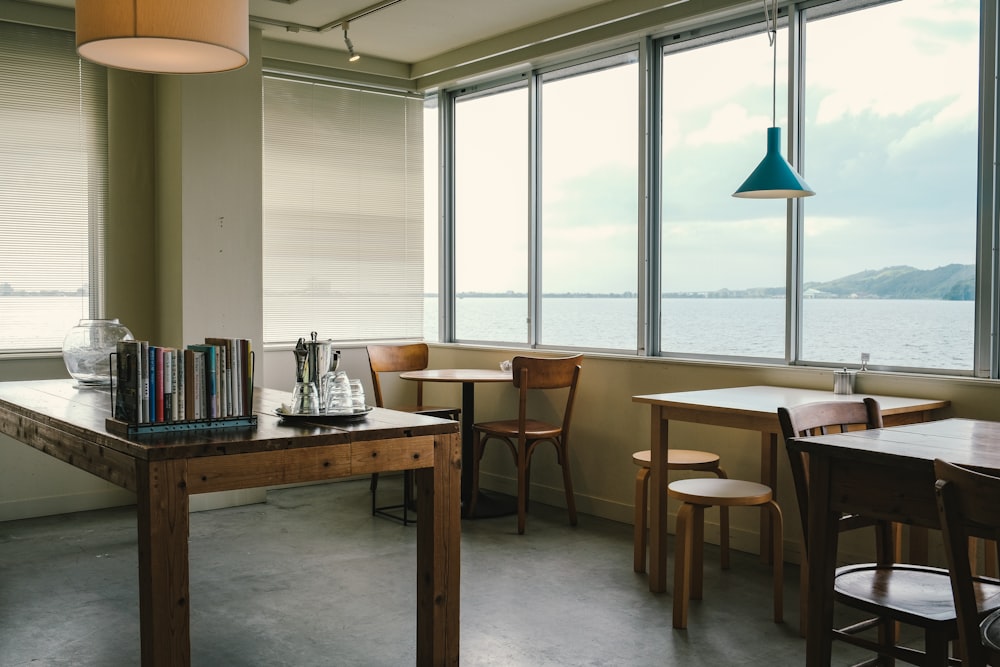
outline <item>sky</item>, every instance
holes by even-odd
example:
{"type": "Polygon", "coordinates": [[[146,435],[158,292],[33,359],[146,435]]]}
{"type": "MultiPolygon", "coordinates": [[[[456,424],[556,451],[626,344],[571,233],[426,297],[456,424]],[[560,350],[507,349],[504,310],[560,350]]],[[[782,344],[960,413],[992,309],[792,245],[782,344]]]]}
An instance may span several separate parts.
{"type": "MultiPolygon", "coordinates": [[[[975,245],[978,73],[978,0],[907,0],[809,23],[807,30],[804,176],[818,195],[804,200],[804,280],[825,281],[864,270],[904,264],[926,270],[952,263],[974,264],[975,245]]],[[[734,199],[730,195],[763,156],[772,110],[772,52],[764,31],[739,39],[668,55],[664,58],[663,179],[664,291],[693,291],[783,286],[785,279],[785,202],[734,199]]],[[[625,65],[543,86],[543,291],[634,292],[637,282],[638,205],[636,201],[636,64],[625,65]]],[[[505,93],[458,104],[458,291],[525,291],[527,224],[527,94],[505,93]]],[[[783,28],[777,34],[778,125],[786,129],[783,104],[787,35],[783,28]]],[[[437,291],[436,276],[428,272],[426,290],[437,291]]]]}
{"type": "MultiPolygon", "coordinates": [[[[806,60],[805,151],[804,176],[818,194],[804,201],[804,279],[819,282],[868,269],[904,264],[923,269],[975,261],[978,0],[905,0],[809,23],[806,60]]],[[[771,49],[763,31],[727,43],[670,54],[664,59],[663,290],[678,291],[781,286],[785,279],[785,202],[732,199],[730,195],[763,156],[766,129],[771,123],[771,49]]],[[[628,62],[592,74],[546,81],[543,90],[543,290],[548,291],[621,292],[637,290],[640,203],[636,200],[638,140],[637,63],[628,62]]],[[[458,150],[460,248],[457,271],[460,291],[525,291],[527,286],[527,93],[523,90],[460,104],[459,118],[464,134],[458,150]]],[[[81,257],[69,258],[61,247],[38,248],[61,259],[27,256],[23,248],[37,245],[24,222],[32,206],[0,210],[5,242],[0,247],[0,282],[19,283],[15,271],[46,287],[76,289],[86,274],[81,257]]],[[[51,201],[45,215],[56,225],[67,221],[60,192],[34,191],[29,164],[5,175],[0,188],[3,201],[51,201]]],[[[436,121],[432,114],[425,122],[427,174],[437,174],[436,121]]],[[[788,34],[778,31],[779,111],[781,104],[788,34]]],[[[15,146],[23,122],[5,116],[5,148],[15,146]]],[[[428,221],[437,220],[436,181],[427,182],[428,221]]],[[[435,227],[428,223],[427,266],[437,266],[435,227]]],[[[425,290],[437,291],[436,271],[425,272],[425,290]]],[[[54,152],[52,159],[64,165],[74,157],[54,152]]]]}

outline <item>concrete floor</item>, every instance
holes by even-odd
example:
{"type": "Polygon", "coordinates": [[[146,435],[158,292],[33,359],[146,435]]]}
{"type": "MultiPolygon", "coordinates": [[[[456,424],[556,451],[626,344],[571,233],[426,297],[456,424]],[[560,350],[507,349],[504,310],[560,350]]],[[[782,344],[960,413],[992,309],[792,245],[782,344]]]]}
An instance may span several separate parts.
{"type": "MultiPolygon", "coordinates": [[[[569,527],[564,510],[535,504],[529,514],[526,535],[517,536],[514,516],[462,522],[461,663],[488,666],[603,665],[765,666],[804,664],[805,643],[798,635],[798,569],[786,567],[785,624],[772,622],[770,569],[748,554],[734,552],[731,570],[719,571],[716,547],[707,547],[704,601],[692,601],[688,630],[671,629],[672,596],[650,594],[645,576],[632,572],[632,526],[582,515],[577,528],[569,527]]],[[[193,514],[190,540],[192,664],[207,666],[394,666],[415,664],[415,528],[370,515],[368,480],[351,481],[270,491],[266,503],[193,514]]],[[[132,667],[139,664],[135,521],[133,508],[113,509],[0,523],[0,665],[132,667]]],[[[397,480],[386,479],[381,487],[389,494],[397,480]]]]}

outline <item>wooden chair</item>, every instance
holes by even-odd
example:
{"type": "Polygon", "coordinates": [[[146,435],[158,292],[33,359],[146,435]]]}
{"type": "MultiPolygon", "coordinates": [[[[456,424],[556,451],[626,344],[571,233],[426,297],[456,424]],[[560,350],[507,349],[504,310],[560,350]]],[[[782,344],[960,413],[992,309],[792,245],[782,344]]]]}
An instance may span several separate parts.
{"type": "Polygon", "coordinates": [[[474,425],[472,486],[469,516],[475,517],[476,501],[479,491],[479,477],[480,463],[486,444],[491,441],[503,442],[511,452],[517,471],[517,525],[519,535],[524,533],[529,498],[531,458],[539,444],[548,442],[554,446],[562,470],[565,496],[571,526],[578,524],[569,465],[569,434],[574,401],[583,355],[562,358],[540,358],[516,356],[512,359],[512,379],[514,387],[519,390],[519,406],[517,419],[478,423],[474,425]],[[567,389],[561,424],[555,424],[528,417],[528,396],[531,389],[551,390],[567,389]]]}
{"type": "Polygon", "coordinates": [[[1000,610],[1000,581],[974,576],[970,556],[970,541],[978,537],[986,537],[995,553],[997,539],[1000,535],[1000,479],[936,459],[935,464],[937,502],[951,580],[951,585],[957,620],[959,643],[966,666],[979,667],[990,665],[1000,665],[1000,610]]]}
{"type": "MultiPolygon", "coordinates": [[[[853,429],[881,428],[883,424],[880,407],[874,399],[860,399],[856,401],[828,401],[811,403],[790,408],[780,407],[777,412],[784,440],[794,437],[843,432],[853,429]]],[[[804,508],[808,507],[808,494],[807,454],[789,452],[789,460],[802,521],[802,536],[800,578],[800,634],[805,635],[808,604],[808,560],[806,556],[805,541],[807,533],[807,519],[804,508]]],[[[838,529],[842,532],[871,526],[875,533],[877,563],[891,563],[897,560],[901,527],[856,515],[845,515],[840,518],[838,529]]],[[[886,624],[881,632],[891,632],[886,624]]],[[[857,628],[857,633],[868,628],[857,628]]]]}
{"type": "MultiPolygon", "coordinates": [[[[844,628],[830,628],[834,638],[876,653],[878,657],[860,664],[880,664],[884,661],[898,660],[912,664],[937,667],[958,662],[949,658],[949,642],[957,638],[957,626],[948,572],[944,569],[910,564],[894,564],[895,554],[892,525],[852,514],[841,518],[840,531],[863,526],[875,526],[877,562],[848,565],[837,568],[834,575],[834,595],[837,602],[874,616],[844,628]],[[907,624],[924,630],[924,651],[897,644],[896,623],[907,624]],[[874,641],[860,633],[873,628],[878,628],[878,638],[874,641]]],[[[860,428],[881,426],[881,416],[877,400],[866,398],[861,401],[830,401],[778,409],[779,421],[786,439],[797,436],[841,432],[853,425],[860,428]]],[[[788,450],[804,536],[808,535],[809,497],[808,463],[804,454],[788,450]]]]}
{"type": "MultiPolygon", "coordinates": [[[[429,362],[429,349],[425,342],[401,345],[368,345],[367,349],[374,393],[375,405],[379,407],[385,407],[379,373],[398,373],[426,369],[429,362]]],[[[400,521],[406,525],[416,520],[409,518],[409,509],[413,502],[412,471],[404,470],[403,499],[400,504],[381,506],[377,505],[377,489],[379,478],[378,472],[371,475],[370,488],[372,500],[372,514],[382,516],[400,521]],[[401,510],[402,514],[395,514],[395,510],[401,510]]],[[[460,408],[423,405],[423,382],[416,382],[416,404],[390,407],[395,410],[454,420],[460,420],[460,408]]]]}
{"type": "MultiPolygon", "coordinates": [[[[648,504],[651,450],[633,452],[632,458],[633,463],[639,466],[635,481],[634,522],[634,572],[643,574],[646,570],[648,504]]],[[[720,478],[728,478],[727,474],[720,466],[720,457],[716,454],[704,451],[679,449],[668,449],[667,470],[705,471],[711,472],[720,478]]],[[[729,514],[727,506],[721,506],[720,511],[720,552],[722,569],[729,569],[729,514]]]]}
{"type": "Polygon", "coordinates": [[[702,599],[703,579],[704,512],[705,507],[760,506],[770,511],[773,521],[772,543],[773,553],[773,617],[776,624],[783,621],[783,524],[781,509],[774,500],[771,487],[754,482],[721,478],[697,478],[674,481],[667,486],[667,494],[683,502],[678,511],[675,538],[675,563],[673,617],[673,628],[686,629],[689,599],[702,599]]]}

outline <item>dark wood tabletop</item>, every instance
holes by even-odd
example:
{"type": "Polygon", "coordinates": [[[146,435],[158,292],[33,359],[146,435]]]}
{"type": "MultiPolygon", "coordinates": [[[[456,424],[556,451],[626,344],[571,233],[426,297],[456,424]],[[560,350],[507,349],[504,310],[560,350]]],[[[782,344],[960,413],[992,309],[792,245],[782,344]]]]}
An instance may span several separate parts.
{"type": "Polygon", "coordinates": [[[69,380],[0,383],[0,432],[38,450],[136,493],[139,566],[141,664],[179,666],[191,664],[188,570],[189,498],[192,494],[322,480],[380,472],[413,469],[416,473],[420,513],[417,529],[417,665],[458,665],[459,637],[460,527],[460,481],[461,453],[456,422],[376,408],[360,420],[334,424],[281,421],[275,411],[290,400],[290,393],[267,389],[255,389],[256,426],[121,436],[106,429],[112,410],[110,391],[77,387],[69,380]]]}
{"type": "Polygon", "coordinates": [[[808,593],[810,602],[807,637],[807,664],[813,667],[830,665],[833,616],[833,582],[839,533],[836,522],[841,513],[852,513],[931,528],[939,526],[934,490],[935,478],[933,462],[937,458],[992,474],[1000,474],[1000,422],[964,419],[941,420],[831,435],[797,438],[788,441],[787,448],[809,453],[809,520],[808,551],[810,558],[808,593]]]}

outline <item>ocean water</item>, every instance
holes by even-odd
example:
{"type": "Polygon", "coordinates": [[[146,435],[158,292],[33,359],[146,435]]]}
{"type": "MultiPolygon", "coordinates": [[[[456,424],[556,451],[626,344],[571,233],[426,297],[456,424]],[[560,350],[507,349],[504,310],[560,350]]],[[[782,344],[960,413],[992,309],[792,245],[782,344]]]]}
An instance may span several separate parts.
{"type": "MultiPolygon", "coordinates": [[[[803,347],[800,360],[857,366],[862,352],[870,353],[872,367],[916,368],[965,371],[973,369],[974,333],[974,302],[965,301],[833,299],[816,299],[803,302],[803,347]]],[[[782,360],[784,356],[784,301],[779,299],[663,299],[663,343],[668,354],[722,356],[782,360]]],[[[586,348],[635,353],[637,336],[636,300],[623,298],[547,298],[543,300],[542,345],[586,348]]],[[[87,313],[85,297],[20,297],[0,296],[0,350],[60,349],[64,335],[87,313]]],[[[500,297],[496,298],[461,298],[456,305],[457,337],[460,341],[527,344],[527,303],[525,298],[500,297]]],[[[437,297],[425,298],[425,338],[437,341],[437,297]]]]}
{"type": "MultiPolygon", "coordinates": [[[[803,301],[801,360],[858,366],[863,351],[869,353],[871,366],[967,371],[973,368],[974,340],[974,301],[845,299],[812,299],[803,301]]],[[[780,299],[663,299],[662,346],[667,354],[716,356],[784,360],[785,302],[780,299]]],[[[637,336],[637,300],[622,298],[548,298],[543,301],[541,345],[561,345],[635,352],[637,336]]],[[[510,297],[485,298],[467,297],[456,300],[457,340],[525,344],[527,340],[527,299],[510,297]]],[[[437,297],[425,297],[425,338],[437,340],[437,297]]]]}
{"type": "Polygon", "coordinates": [[[61,349],[64,338],[71,328],[78,324],[80,319],[89,318],[87,297],[69,296],[22,297],[3,296],[0,299],[0,351],[47,348],[52,349],[61,349]]]}

